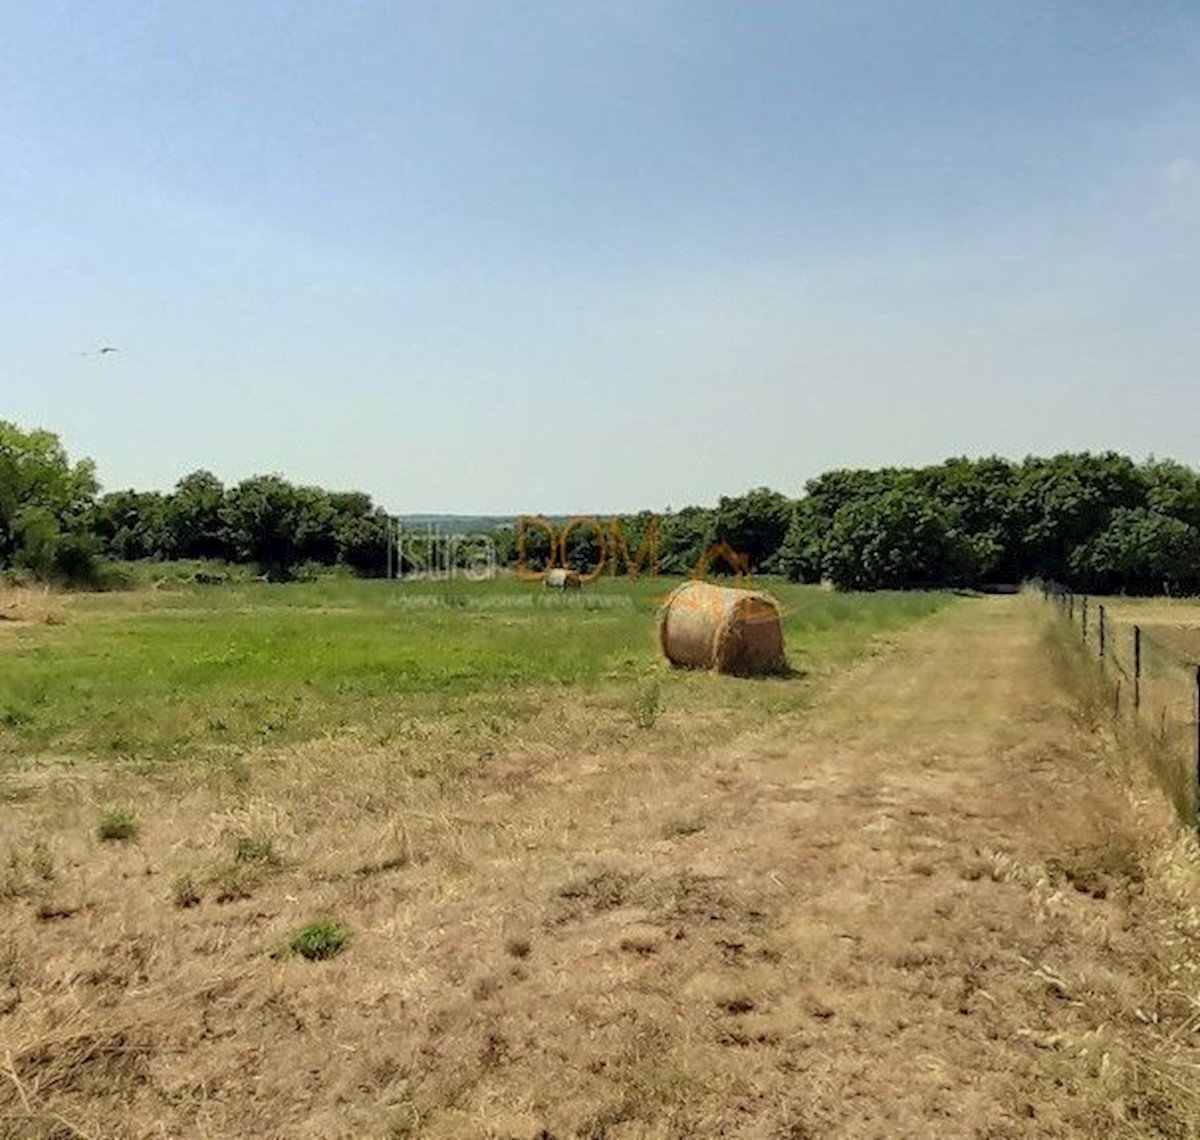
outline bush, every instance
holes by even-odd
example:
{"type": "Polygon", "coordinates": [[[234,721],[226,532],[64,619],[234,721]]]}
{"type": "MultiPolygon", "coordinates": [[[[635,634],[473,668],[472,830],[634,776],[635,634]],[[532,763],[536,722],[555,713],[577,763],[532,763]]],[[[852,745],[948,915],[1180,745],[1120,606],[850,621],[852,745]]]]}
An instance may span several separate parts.
{"type": "Polygon", "coordinates": [[[53,553],[53,576],[66,585],[80,587],[93,587],[98,580],[97,544],[90,536],[68,535],[61,537],[53,553]]]}
{"type": "Polygon", "coordinates": [[[134,589],[138,584],[137,575],[127,565],[107,560],[101,560],[96,563],[94,574],[90,584],[92,589],[105,592],[114,592],[134,589]]]}

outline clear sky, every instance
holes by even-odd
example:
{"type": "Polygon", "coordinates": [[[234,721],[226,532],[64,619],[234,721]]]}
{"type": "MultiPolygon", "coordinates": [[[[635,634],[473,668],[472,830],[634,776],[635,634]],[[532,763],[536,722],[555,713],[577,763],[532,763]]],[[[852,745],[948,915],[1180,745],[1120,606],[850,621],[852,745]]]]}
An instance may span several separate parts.
{"type": "Polygon", "coordinates": [[[1188,2],[763,2],[554,0],[96,3],[31,0],[6,5],[0,52],[0,418],[59,431],[72,454],[93,456],[105,487],[165,488],[200,466],[229,481],[273,470],[295,481],[367,490],[393,511],[502,512],[679,508],[765,484],[795,495],[809,476],[834,466],[932,463],[948,456],[1109,448],[1200,464],[1200,4],[1188,2]]]}

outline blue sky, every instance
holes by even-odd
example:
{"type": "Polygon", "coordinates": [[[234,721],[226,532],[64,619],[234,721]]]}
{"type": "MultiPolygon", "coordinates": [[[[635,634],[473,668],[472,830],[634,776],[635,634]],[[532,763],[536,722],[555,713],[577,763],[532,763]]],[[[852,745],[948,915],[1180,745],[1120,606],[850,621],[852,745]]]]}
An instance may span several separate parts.
{"type": "Polygon", "coordinates": [[[0,273],[0,417],[58,431],[73,454],[95,457],[105,487],[166,488],[198,466],[231,481],[266,470],[336,488],[363,488],[394,511],[526,512],[679,507],[765,484],[795,495],[808,477],[831,467],[935,462],[950,455],[1109,449],[1200,463],[1200,13],[1195,3],[755,3],[563,2],[67,4],[44,0],[7,6],[0,56],[0,273]],[[79,356],[108,343],[120,353],[79,356]]]}

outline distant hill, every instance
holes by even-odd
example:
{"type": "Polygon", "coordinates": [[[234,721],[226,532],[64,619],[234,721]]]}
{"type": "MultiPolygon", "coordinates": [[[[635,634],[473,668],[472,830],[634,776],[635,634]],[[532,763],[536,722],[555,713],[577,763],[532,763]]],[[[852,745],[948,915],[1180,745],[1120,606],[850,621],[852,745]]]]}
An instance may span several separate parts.
{"type": "MultiPolygon", "coordinates": [[[[411,514],[399,516],[399,521],[403,527],[416,531],[431,527],[444,533],[465,533],[515,527],[519,515],[500,515],[411,514]]],[[[560,514],[543,516],[556,526],[562,525],[573,516],[560,514]]],[[[612,517],[611,513],[599,513],[589,517],[595,517],[605,522],[612,517]]],[[[534,517],[534,512],[527,512],[527,517],[534,517]]]]}
{"type": "Polygon", "coordinates": [[[421,532],[428,528],[445,533],[466,533],[482,531],[490,532],[503,527],[513,527],[516,519],[512,516],[461,515],[450,514],[414,514],[399,516],[399,522],[403,528],[421,532]]]}

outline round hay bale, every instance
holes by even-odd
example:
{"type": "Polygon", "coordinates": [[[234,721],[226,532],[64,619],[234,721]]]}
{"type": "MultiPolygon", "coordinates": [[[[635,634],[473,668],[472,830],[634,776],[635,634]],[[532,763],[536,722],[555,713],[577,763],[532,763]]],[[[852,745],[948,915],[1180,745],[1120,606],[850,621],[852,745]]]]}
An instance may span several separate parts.
{"type": "Polygon", "coordinates": [[[549,588],[560,589],[581,589],[582,585],[580,574],[573,570],[559,567],[548,570],[544,579],[544,585],[549,588]]]}
{"type": "Polygon", "coordinates": [[[740,675],[760,674],[782,671],[786,666],[780,610],[776,600],[762,592],[716,586],[702,581],[690,581],[679,586],[669,595],[660,613],[658,630],[660,646],[667,659],[677,667],[715,669],[719,672],[740,675]]]}

